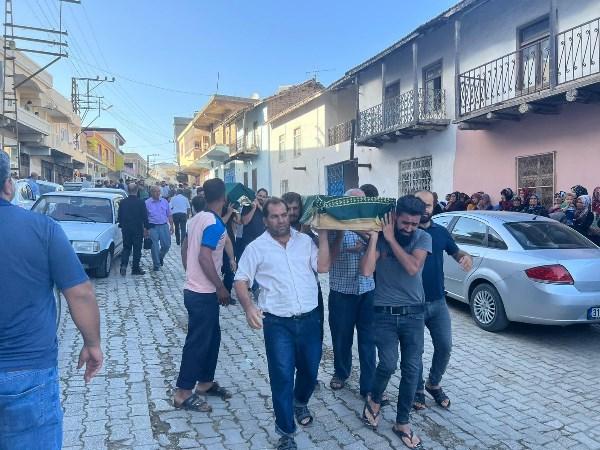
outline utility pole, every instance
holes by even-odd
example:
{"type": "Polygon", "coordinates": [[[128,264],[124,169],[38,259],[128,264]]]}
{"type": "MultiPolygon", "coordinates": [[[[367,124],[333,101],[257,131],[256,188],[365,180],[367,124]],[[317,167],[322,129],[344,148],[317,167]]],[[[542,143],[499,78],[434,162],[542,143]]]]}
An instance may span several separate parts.
{"type": "MultiPolygon", "coordinates": [[[[15,143],[9,147],[16,147],[17,170],[19,176],[24,176],[29,174],[22,173],[21,152],[19,136],[18,117],[17,89],[25,83],[33,78],[64,57],[68,57],[67,49],[69,45],[62,40],[69,34],[62,30],[62,2],[80,4],[80,0],[59,0],[59,30],[53,29],[19,25],[14,22],[13,0],[5,0],[4,30],[3,37],[4,41],[3,50],[4,64],[2,76],[2,105],[1,110],[4,118],[0,127],[12,133],[15,143]],[[56,57],[47,64],[28,77],[23,74],[23,79],[17,82],[16,77],[16,52],[31,53],[56,57]],[[23,43],[31,45],[23,48],[23,43]],[[54,36],[46,38],[41,37],[54,36]]],[[[6,131],[1,132],[1,150],[6,149],[6,131]]]]}
{"type": "Polygon", "coordinates": [[[82,77],[78,78],[74,77],[72,79],[72,87],[71,100],[73,111],[76,114],[81,116],[83,122],[89,111],[96,110],[98,115],[84,128],[88,127],[96,120],[100,117],[102,109],[102,96],[93,95],[92,92],[104,83],[115,83],[115,78],[110,79],[107,77],[101,78],[97,76],[94,78],[82,77]],[[85,85],[84,93],[80,93],[79,82],[83,82],[85,85]]]}
{"type": "Polygon", "coordinates": [[[150,154],[148,155],[147,156],[147,177],[151,176],[150,175],[150,169],[151,163],[150,165],[150,160],[151,156],[153,158],[160,156],[159,154],[150,154]]]}

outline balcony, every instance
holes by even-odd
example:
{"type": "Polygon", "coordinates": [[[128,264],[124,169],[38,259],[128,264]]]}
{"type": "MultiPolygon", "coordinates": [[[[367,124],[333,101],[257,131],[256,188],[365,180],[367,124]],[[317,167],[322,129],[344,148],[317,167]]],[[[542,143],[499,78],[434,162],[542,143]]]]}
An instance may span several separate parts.
{"type": "Polygon", "coordinates": [[[557,106],[563,101],[595,100],[599,98],[600,70],[600,17],[549,37],[533,42],[523,49],[502,56],[459,75],[458,82],[460,92],[459,103],[459,122],[484,123],[491,120],[502,119],[519,120],[519,115],[527,112],[558,113],[557,106]],[[551,44],[553,39],[555,43],[554,50],[551,44]]]}
{"type": "Polygon", "coordinates": [[[230,144],[229,147],[230,151],[229,158],[224,162],[227,163],[236,160],[246,161],[251,160],[257,158],[260,150],[260,140],[256,140],[255,142],[249,142],[249,140],[245,138],[238,138],[235,144],[230,144]]]}
{"type": "Polygon", "coordinates": [[[352,138],[352,121],[348,121],[343,123],[342,123],[328,129],[328,146],[332,146],[343,142],[348,141],[352,138]]]}
{"type": "Polygon", "coordinates": [[[380,146],[386,142],[425,134],[431,130],[442,130],[450,123],[446,116],[446,101],[444,89],[425,89],[421,88],[416,91],[410,91],[388,99],[380,104],[360,112],[357,140],[358,144],[380,146]]]}
{"type": "Polygon", "coordinates": [[[19,125],[19,132],[26,134],[41,134],[47,136],[51,134],[51,127],[50,123],[43,119],[33,112],[27,110],[19,106],[17,109],[17,118],[19,125]]]}

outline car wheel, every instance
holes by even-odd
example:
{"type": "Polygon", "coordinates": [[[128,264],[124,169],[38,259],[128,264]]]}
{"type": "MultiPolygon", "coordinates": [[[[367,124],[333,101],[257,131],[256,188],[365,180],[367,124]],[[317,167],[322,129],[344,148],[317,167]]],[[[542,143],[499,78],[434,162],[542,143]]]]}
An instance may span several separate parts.
{"type": "Polygon", "coordinates": [[[470,298],[470,308],[473,319],[478,326],[483,329],[490,332],[496,332],[505,329],[509,324],[501,298],[496,289],[491,284],[485,283],[477,286],[472,292],[470,298]]]}
{"type": "Polygon", "coordinates": [[[110,274],[110,270],[112,265],[112,260],[113,258],[112,251],[109,249],[106,253],[103,261],[101,265],[95,271],[95,276],[98,278],[106,278],[110,274]]]}

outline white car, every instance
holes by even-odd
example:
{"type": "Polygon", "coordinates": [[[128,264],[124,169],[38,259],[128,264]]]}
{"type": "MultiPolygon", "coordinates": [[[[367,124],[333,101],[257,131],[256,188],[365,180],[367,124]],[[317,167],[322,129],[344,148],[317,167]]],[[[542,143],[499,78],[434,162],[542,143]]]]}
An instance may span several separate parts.
{"type": "Polygon", "coordinates": [[[123,195],[98,192],[75,192],[63,191],[45,194],[40,197],[33,206],[31,210],[50,216],[59,223],[65,232],[80,260],[86,269],[93,270],[96,277],[103,278],[108,276],[114,258],[122,253],[123,245],[122,234],[117,222],[119,203],[123,199],[123,195]]]}

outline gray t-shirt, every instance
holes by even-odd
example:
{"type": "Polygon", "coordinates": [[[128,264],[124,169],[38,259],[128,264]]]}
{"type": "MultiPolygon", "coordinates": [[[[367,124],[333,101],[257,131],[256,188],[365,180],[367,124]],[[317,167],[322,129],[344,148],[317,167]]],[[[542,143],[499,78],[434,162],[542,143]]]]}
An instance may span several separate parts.
{"type": "MultiPolygon", "coordinates": [[[[412,306],[424,303],[425,298],[422,280],[422,269],[414,276],[410,276],[394,255],[387,241],[381,236],[378,241],[377,246],[380,255],[376,264],[376,282],[374,298],[374,306],[412,306]]],[[[432,240],[430,234],[420,229],[416,229],[409,245],[402,247],[406,252],[411,253],[416,249],[422,249],[430,253],[432,252],[432,240]]]]}

